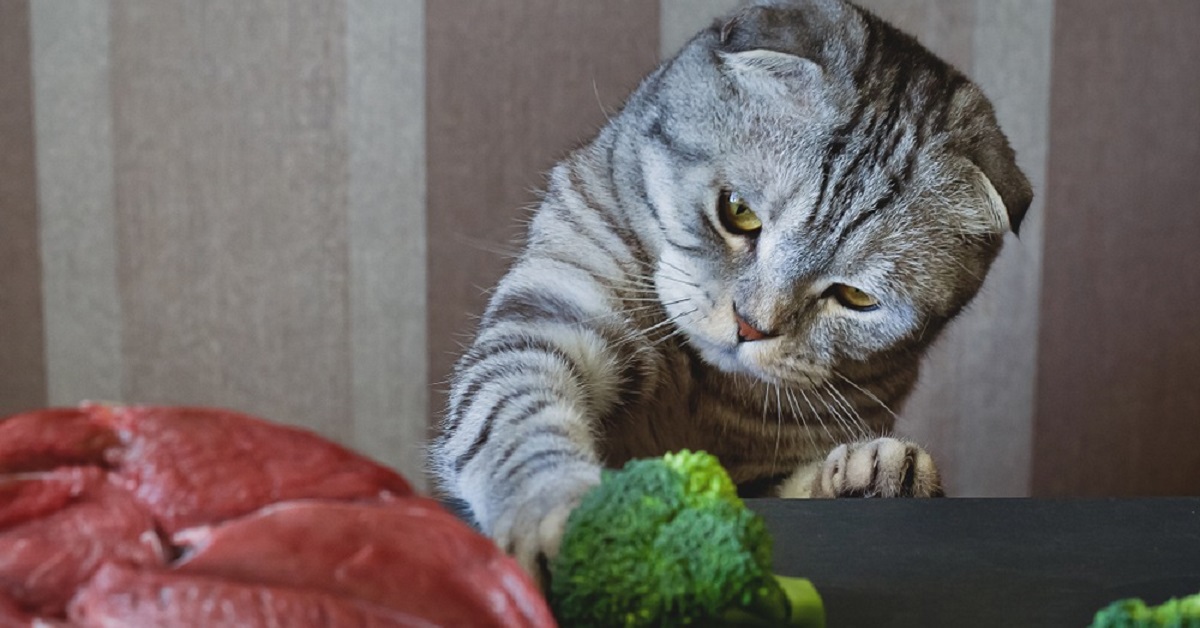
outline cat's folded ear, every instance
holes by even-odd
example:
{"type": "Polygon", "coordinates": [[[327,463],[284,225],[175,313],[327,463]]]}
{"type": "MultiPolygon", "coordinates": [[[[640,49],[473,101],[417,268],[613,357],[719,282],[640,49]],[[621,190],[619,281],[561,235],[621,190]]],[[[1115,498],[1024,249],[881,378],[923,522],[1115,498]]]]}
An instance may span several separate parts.
{"type": "Polygon", "coordinates": [[[814,55],[819,49],[815,42],[807,41],[807,29],[795,21],[799,16],[796,11],[790,11],[775,7],[758,5],[744,8],[714,24],[718,34],[717,52],[724,65],[735,73],[747,77],[771,78],[783,81],[794,88],[804,89],[821,74],[821,68],[814,55]]]}
{"type": "Polygon", "coordinates": [[[991,191],[989,198],[1000,201],[998,211],[1003,211],[1006,226],[1016,235],[1034,197],[1030,183],[1017,164],[1015,154],[1008,140],[996,122],[993,108],[976,85],[969,83],[956,91],[950,107],[950,117],[971,122],[962,125],[962,134],[959,138],[961,152],[982,175],[991,191]],[[983,125],[980,120],[991,121],[983,125]]]}
{"type": "Polygon", "coordinates": [[[808,59],[772,50],[759,49],[732,53],[721,52],[720,56],[724,65],[738,75],[754,78],[769,78],[784,82],[794,88],[804,88],[821,75],[820,67],[808,59]]]}
{"type": "Polygon", "coordinates": [[[1000,216],[1004,223],[1014,234],[1018,234],[1021,223],[1033,200],[1033,192],[1029,181],[1017,166],[1014,153],[1003,136],[982,143],[970,158],[981,174],[983,191],[989,197],[996,211],[1003,212],[1000,216]]]}
{"type": "Polygon", "coordinates": [[[835,1],[783,2],[779,0],[759,0],[752,5],[744,7],[716,23],[721,51],[735,53],[756,50],[769,50],[811,60],[820,64],[822,54],[831,38],[840,36],[838,24],[846,25],[846,5],[835,1]]]}

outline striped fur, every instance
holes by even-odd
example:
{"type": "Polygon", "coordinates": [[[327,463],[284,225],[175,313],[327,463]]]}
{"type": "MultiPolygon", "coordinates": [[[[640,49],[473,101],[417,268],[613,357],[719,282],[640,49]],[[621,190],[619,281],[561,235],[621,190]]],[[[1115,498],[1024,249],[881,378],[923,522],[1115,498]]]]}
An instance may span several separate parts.
{"type": "Polygon", "coordinates": [[[480,525],[533,570],[555,551],[565,516],[606,466],[686,447],[716,453],[746,494],[784,488],[802,494],[905,494],[937,492],[936,477],[926,454],[897,441],[867,441],[890,430],[896,412],[916,381],[919,358],[940,331],[975,295],[1008,230],[1015,230],[1032,196],[985,98],[968,79],[877,18],[839,0],[763,3],[721,20],[647,78],[599,135],[551,170],[547,192],[529,227],[527,247],[492,295],[474,343],[456,366],[447,413],[432,451],[433,472],[446,492],[465,501],[480,525]],[[748,199],[765,226],[755,238],[729,233],[715,216],[721,190],[735,190],[748,199]],[[879,310],[851,311],[827,295],[833,282],[856,286],[880,299],[879,310]],[[739,343],[734,309],[772,338],[739,343]]]}

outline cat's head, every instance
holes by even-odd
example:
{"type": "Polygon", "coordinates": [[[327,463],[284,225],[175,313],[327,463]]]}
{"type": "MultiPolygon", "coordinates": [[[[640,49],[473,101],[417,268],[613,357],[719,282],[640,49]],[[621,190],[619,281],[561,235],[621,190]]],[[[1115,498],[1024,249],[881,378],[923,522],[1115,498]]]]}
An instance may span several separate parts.
{"type": "Polygon", "coordinates": [[[974,84],[909,38],[869,14],[837,0],[810,0],[801,2],[772,2],[744,9],[712,26],[645,81],[623,115],[635,136],[626,184],[644,191],[648,215],[643,217],[657,256],[656,285],[665,308],[703,359],[725,370],[747,372],[769,380],[797,383],[832,378],[834,371],[863,377],[897,364],[912,365],[945,324],[975,296],[1008,231],[1016,231],[1033,195],[985,97],[974,84]]]}

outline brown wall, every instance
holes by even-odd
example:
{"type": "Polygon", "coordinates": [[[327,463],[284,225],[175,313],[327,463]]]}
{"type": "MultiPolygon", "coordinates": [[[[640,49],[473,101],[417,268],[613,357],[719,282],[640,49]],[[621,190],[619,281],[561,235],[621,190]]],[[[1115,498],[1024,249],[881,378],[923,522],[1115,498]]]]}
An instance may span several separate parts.
{"type": "Polygon", "coordinates": [[[35,167],[32,84],[29,33],[29,7],[26,1],[0,2],[0,158],[0,416],[25,408],[46,404],[46,386],[43,335],[37,185],[35,167]]]}
{"type": "MultiPolygon", "coordinates": [[[[592,134],[647,70],[736,0],[504,0],[356,0],[314,1],[54,0],[0,3],[0,316],[0,412],[92,398],[231,406],[315,429],[394,465],[420,481],[423,442],[451,364],[520,233],[519,222],[552,162],[592,134]]],[[[933,351],[901,427],[940,459],[953,493],[963,495],[1200,493],[1200,420],[1200,319],[1189,311],[1200,299],[1198,168],[1200,157],[1199,5],[1191,0],[864,0],[864,4],[909,30],[976,79],[989,95],[1039,196],[1018,240],[1011,237],[981,296],[933,351]]]]}
{"type": "MultiPolygon", "coordinates": [[[[436,381],[444,381],[486,300],[484,292],[500,278],[521,235],[520,221],[534,202],[545,171],[570,150],[595,132],[635,84],[658,63],[659,9],[654,2],[591,2],[462,0],[429,3],[427,12],[428,212],[430,341],[429,368],[436,381]]],[[[434,411],[443,405],[444,395],[434,395],[434,411]]]]}
{"type": "Polygon", "coordinates": [[[1113,0],[1059,0],[1056,16],[1047,213],[1033,478],[1035,493],[1051,495],[1170,494],[1200,492],[1200,312],[1200,84],[1200,3],[1184,0],[1138,3],[1113,0]]]}

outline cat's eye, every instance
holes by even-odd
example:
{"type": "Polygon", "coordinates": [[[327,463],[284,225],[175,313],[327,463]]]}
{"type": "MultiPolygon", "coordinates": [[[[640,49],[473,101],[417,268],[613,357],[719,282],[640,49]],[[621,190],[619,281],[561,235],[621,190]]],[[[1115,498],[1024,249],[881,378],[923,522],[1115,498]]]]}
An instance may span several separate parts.
{"type": "Polygon", "coordinates": [[[718,217],[723,227],[728,231],[736,235],[745,235],[752,236],[757,234],[762,229],[762,222],[738,192],[726,190],[722,190],[719,197],[718,206],[718,217]]]}
{"type": "Polygon", "coordinates": [[[827,293],[832,296],[843,306],[856,311],[869,311],[879,308],[879,303],[876,298],[857,288],[843,284],[833,284],[827,293]]]}

